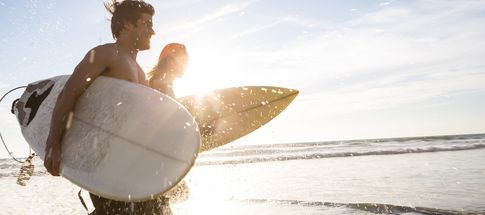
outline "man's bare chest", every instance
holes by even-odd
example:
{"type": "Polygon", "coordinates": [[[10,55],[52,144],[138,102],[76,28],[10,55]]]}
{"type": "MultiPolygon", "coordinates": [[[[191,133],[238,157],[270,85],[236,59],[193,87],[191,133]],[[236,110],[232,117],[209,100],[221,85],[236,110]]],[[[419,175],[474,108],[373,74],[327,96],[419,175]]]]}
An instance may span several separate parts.
{"type": "Polygon", "coordinates": [[[145,83],[143,70],[141,68],[135,61],[131,59],[121,58],[122,59],[118,59],[111,64],[104,75],[107,76],[124,80],[137,83],[145,83]]]}

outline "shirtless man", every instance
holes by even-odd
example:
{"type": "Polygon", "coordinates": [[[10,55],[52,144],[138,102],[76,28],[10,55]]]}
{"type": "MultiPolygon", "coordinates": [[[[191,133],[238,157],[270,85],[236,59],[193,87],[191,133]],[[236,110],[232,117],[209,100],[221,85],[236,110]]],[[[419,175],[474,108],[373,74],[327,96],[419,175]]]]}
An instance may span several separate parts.
{"type": "MultiPolygon", "coordinates": [[[[150,49],[150,39],[155,33],[152,27],[152,17],[154,14],[154,8],[149,4],[142,1],[134,0],[127,0],[120,2],[114,1],[105,5],[109,12],[113,15],[111,19],[111,30],[116,42],[98,46],[90,50],[76,67],[66,84],[57,101],[55,106],[51,124],[50,131],[47,141],[44,165],[51,174],[58,177],[60,174],[59,168],[61,160],[61,142],[67,120],[74,107],[77,100],[95,79],[99,76],[106,76],[124,80],[148,86],[145,74],[137,62],[136,59],[138,51],[150,49]]],[[[133,211],[126,211],[126,208],[133,210],[133,205],[127,205],[131,203],[118,202],[90,195],[96,208],[95,214],[133,214],[133,211]]],[[[139,208],[143,209],[145,205],[141,205],[139,208]]]]}

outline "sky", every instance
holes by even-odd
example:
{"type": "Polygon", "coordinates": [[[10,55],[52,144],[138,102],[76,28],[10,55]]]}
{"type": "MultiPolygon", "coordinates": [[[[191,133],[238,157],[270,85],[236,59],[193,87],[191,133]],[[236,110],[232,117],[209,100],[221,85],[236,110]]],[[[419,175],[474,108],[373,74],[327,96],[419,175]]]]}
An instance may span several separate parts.
{"type": "MultiPolygon", "coordinates": [[[[300,94],[291,105],[271,122],[233,144],[263,144],[375,138],[485,133],[485,18],[485,0],[407,0],[403,1],[355,0],[330,1],[326,0],[203,0],[148,0],[157,9],[153,19],[156,35],[152,38],[150,50],[138,53],[138,63],[147,71],[153,67],[163,46],[171,42],[185,43],[189,53],[189,64],[185,76],[175,83],[175,93],[179,96],[194,94],[220,88],[242,86],[266,85],[298,89],[300,94]]],[[[100,0],[68,1],[52,0],[0,0],[0,90],[2,94],[15,87],[59,75],[69,74],[86,53],[95,46],[113,41],[110,30],[109,16],[100,0]]],[[[0,105],[0,133],[15,156],[27,156],[28,148],[14,117],[10,112],[10,103],[22,93],[18,92],[7,97],[0,105]]],[[[5,150],[0,149],[0,157],[7,157],[5,150]]]]}

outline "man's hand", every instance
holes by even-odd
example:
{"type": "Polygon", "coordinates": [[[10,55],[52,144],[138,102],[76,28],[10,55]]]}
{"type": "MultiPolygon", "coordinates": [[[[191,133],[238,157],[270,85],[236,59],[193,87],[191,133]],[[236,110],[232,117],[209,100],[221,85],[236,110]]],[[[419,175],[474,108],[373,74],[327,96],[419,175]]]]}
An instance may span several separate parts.
{"type": "Polygon", "coordinates": [[[60,144],[57,144],[57,146],[52,146],[51,144],[47,144],[46,151],[46,153],[44,161],[44,165],[47,170],[50,174],[54,176],[59,176],[60,174],[60,170],[59,172],[60,167],[61,157],[61,149],[60,144]]]}

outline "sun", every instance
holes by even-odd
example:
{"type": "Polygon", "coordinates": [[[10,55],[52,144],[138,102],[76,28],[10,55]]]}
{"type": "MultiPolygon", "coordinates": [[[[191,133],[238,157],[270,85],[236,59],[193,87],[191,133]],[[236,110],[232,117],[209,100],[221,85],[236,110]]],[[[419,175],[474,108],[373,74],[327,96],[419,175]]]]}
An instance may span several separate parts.
{"type": "Polygon", "coordinates": [[[188,65],[184,75],[174,82],[174,90],[177,97],[207,92],[212,90],[231,86],[231,84],[234,80],[231,76],[230,72],[234,71],[233,67],[234,63],[231,57],[225,55],[219,50],[215,51],[215,49],[207,49],[203,47],[195,47],[188,50],[189,54],[188,65]]]}

